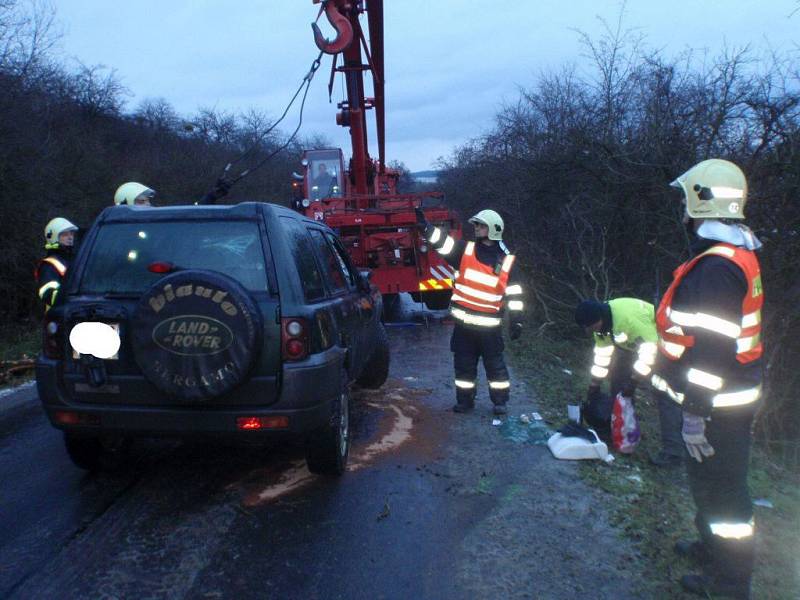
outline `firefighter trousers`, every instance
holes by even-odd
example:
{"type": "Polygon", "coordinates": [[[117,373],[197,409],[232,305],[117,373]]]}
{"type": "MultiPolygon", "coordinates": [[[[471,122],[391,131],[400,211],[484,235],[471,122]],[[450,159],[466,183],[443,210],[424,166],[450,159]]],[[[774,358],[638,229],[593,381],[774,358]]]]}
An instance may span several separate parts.
{"type": "Polygon", "coordinates": [[[489,396],[494,405],[505,405],[509,399],[510,379],[503,355],[504,345],[501,326],[485,328],[470,327],[456,322],[451,339],[451,350],[454,355],[456,398],[458,404],[467,407],[473,406],[476,392],[477,371],[479,359],[482,359],[489,386],[489,396]]]}
{"type": "Polygon", "coordinates": [[[706,427],[706,437],[715,450],[715,454],[699,463],[690,458],[686,459],[690,487],[697,509],[695,521],[702,541],[709,552],[712,562],[707,574],[715,579],[735,586],[743,590],[748,590],[753,569],[755,545],[752,527],[753,509],[747,485],[747,477],[751,440],[751,429],[754,413],[753,407],[716,409],[706,427]]]}

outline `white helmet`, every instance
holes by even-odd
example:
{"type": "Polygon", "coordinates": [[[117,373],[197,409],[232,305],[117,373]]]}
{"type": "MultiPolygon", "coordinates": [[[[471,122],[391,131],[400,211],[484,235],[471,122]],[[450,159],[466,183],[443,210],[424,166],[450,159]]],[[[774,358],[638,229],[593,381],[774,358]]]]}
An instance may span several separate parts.
{"type": "Polygon", "coordinates": [[[137,199],[145,201],[140,203],[149,205],[151,201],[157,193],[152,189],[140,183],[134,182],[128,182],[121,185],[116,191],[114,197],[114,205],[135,205],[137,199]]]}
{"type": "Polygon", "coordinates": [[[45,244],[45,249],[55,249],[59,248],[59,236],[63,233],[70,231],[77,231],[78,227],[64,217],[57,217],[48,222],[44,230],[45,244]]]}
{"type": "Polygon", "coordinates": [[[486,225],[489,229],[488,234],[488,239],[497,241],[502,240],[502,235],[504,227],[504,222],[500,215],[496,212],[490,209],[486,209],[481,211],[469,219],[469,223],[486,225]]]}
{"type": "Polygon", "coordinates": [[[741,169],[732,162],[721,159],[708,159],[697,164],[677,178],[669,185],[682,189],[686,200],[686,212],[689,217],[699,219],[713,219],[717,218],[734,219],[744,219],[744,208],[747,198],[747,184],[745,176],[741,169]]]}

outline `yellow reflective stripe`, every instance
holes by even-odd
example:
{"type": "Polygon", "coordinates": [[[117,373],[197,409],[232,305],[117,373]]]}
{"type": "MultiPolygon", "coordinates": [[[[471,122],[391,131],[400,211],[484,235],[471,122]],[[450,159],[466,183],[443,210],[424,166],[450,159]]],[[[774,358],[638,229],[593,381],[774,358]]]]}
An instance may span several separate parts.
{"type": "Polygon", "coordinates": [[[706,329],[733,338],[738,337],[741,331],[741,327],[737,324],[720,318],[715,316],[703,313],[690,313],[668,309],[667,314],[670,320],[679,325],[690,327],[697,327],[706,329]]]}
{"type": "Polygon", "coordinates": [[[715,395],[712,400],[712,404],[715,408],[720,407],[728,407],[749,404],[758,400],[761,394],[761,385],[748,389],[735,392],[724,393],[715,395]]]}
{"type": "Polygon", "coordinates": [[[496,287],[499,280],[496,276],[490,275],[470,268],[466,268],[464,275],[464,279],[492,287],[496,287]]]}
{"type": "Polygon", "coordinates": [[[455,288],[465,294],[476,297],[476,298],[490,302],[499,302],[503,299],[502,295],[497,294],[493,294],[467,286],[463,284],[456,284],[455,288]]]}
{"type": "Polygon", "coordinates": [[[508,389],[510,386],[510,382],[508,381],[489,381],[489,387],[492,389],[508,389]]]}
{"type": "Polygon", "coordinates": [[[757,347],[760,342],[760,333],[753,336],[741,338],[737,339],[737,353],[741,353],[746,352],[753,349],[757,347]]]}
{"type": "Polygon", "coordinates": [[[453,292],[451,298],[452,301],[458,301],[466,303],[476,307],[483,308],[492,309],[498,311],[497,306],[483,303],[465,297],[453,292]]]}
{"type": "Polygon", "coordinates": [[[39,288],[38,295],[41,300],[47,292],[52,289],[56,289],[57,290],[60,286],[60,282],[56,281],[52,281],[45,284],[39,288]]]}
{"type": "Polygon", "coordinates": [[[501,267],[503,272],[509,272],[511,268],[515,258],[514,255],[507,255],[504,260],[501,267]]]}
{"type": "Polygon", "coordinates": [[[743,539],[753,536],[754,532],[754,520],[752,519],[748,522],[728,523],[722,522],[708,523],[712,534],[727,539],[743,539]]]}
{"type": "Polygon", "coordinates": [[[500,325],[502,321],[500,318],[496,317],[473,315],[461,309],[452,306],[451,311],[452,316],[458,319],[466,324],[470,324],[485,327],[492,327],[500,325]]]}
{"type": "Polygon", "coordinates": [[[426,283],[432,287],[432,288],[437,290],[442,289],[439,283],[436,279],[428,279],[426,283]]]}
{"type": "Polygon", "coordinates": [[[474,242],[468,242],[465,248],[464,254],[467,255],[471,256],[474,252],[474,246],[475,246],[474,242]]]}
{"type": "Polygon", "coordinates": [[[634,370],[635,370],[640,374],[645,377],[649,375],[651,371],[651,367],[640,360],[636,360],[633,366],[634,370]]]}
{"type": "Polygon", "coordinates": [[[442,255],[446,255],[451,252],[455,244],[455,242],[451,236],[447,236],[446,240],[441,248],[437,249],[437,252],[442,255]]]}
{"type": "Polygon", "coordinates": [[[683,404],[684,397],[684,393],[676,393],[663,378],[656,374],[653,374],[651,381],[652,385],[658,390],[667,393],[668,396],[679,404],[683,404]]]}
{"type": "Polygon", "coordinates": [[[435,227],[429,238],[429,242],[433,244],[437,243],[441,237],[442,233],[442,231],[437,227],[435,227]]]}
{"type": "Polygon", "coordinates": [[[609,369],[595,365],[593,365],[590,372],[593,377],[600,379],[605,378],[608,374],[608,370],[609,369]]]}
{"type": "Polygon", "coordinates": [[[523,293],[523,291],[520,284],[515,284],[507,287],[506,291],[506,295],[508,296],[513,295],[519,295],[523,293]]]}
{"type": "Polygon", "coordinates": [[[471,389],[475,387],[475,383],[473,381],[461,380],[456,379],[455,382],[456,387],[463,389],[471,389]]]}
{"type": "Polygon", "coordinates": [[[690,368],[687,372],[687,379],[690,383],[716,391],[722,388],[723,382],[724,380],[720,377],[710,373],[694,368],[690,368]]]}
{"type": "Polygon", "coordinates": [[[48,256],[50,257],[46,257],[41,261],[49,264],[54,267],[60,276],[64,276],[67,270],[66,266],[59,260],[52,256],[48,256]]]}
{"type": "Polygon", "coordinates": [[[745,328],[753,327],[759,325],[761,321],[761,311],[759,310],[752,313],[745,314],[742,319],[741,327],[744,329],[745,328]]]}
{"type": "Polygon", "coordinates": [[[611,360],[611,356],[605,355],[596,354],[594,357],[594,364],[603,367],[609,367],[611,360]]]}
{"type": "Polygon", "coordinates": [[[644,342],[639,345],[639,347],[637,351],[638,357],[645,365],[652,365],[655,361],[658,350],[656,344],[652,342],[644,342]]]}
{"type": "Polygon", "coordinates": [[[709,188],[715,199],[742,199],[744,196],[744,191],[740,189],[723,186],[717,186],[709,188]]]}
{"type": "Polygon", "coordinates": [[[519,310],[523,310],[524,306],[523,302],[519,300],[511,300],[508,302],[508,306],[509,310],[515,311],[519,310]]]}
{"type": "Polygon", "coordinates": [[[426,291],[427,289],[424,282],[419,282],[419,290],[422,291],[426,291]]]}
{"type": "Polygon", "coordinates": [[[602,355],[609,356],[613,354],[616,348],[612,345],[606,346],[595,346],[593,351],[595,355],[602,355]]]}
{"type": "Polygon", "coordinates": [[[680,358],[684,352],[686,348],[685,346],[671,342],[662,340],[658,343],[660,343],[666,352],[671,356],[678,358],[680,358]]]}
{"type": "Polygon", "coordinates": [[[736,254],[734,250],[725,246],[714,246],[708,250],[703,253],[703,255],[708,254],[716,254],[728,257],[732,257],[736,254]]]}

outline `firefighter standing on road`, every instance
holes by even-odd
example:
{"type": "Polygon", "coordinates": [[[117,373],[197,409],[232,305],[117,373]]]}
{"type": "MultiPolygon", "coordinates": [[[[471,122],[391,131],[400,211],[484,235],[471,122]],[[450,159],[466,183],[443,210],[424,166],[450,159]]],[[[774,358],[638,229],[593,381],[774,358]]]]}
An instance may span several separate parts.
{"type": "Polygon", "coordinates": [[[55,304],[61,287],[64,281],[70,264],[75,237],[75,233],[79,228],[65,218],[59,217],[49,221],[45,228],[45,248],[47,252],[45,257],[39,261],[35,273],[35,278],[39,287],[37,293],[44,304],[46,313],[55,304]]]}
{"type": "MultiPolygon", "coordinates": [[[[634,298],[617,298],[604,303],[588,300],[582,302],[576,307],[575,315],[576,323],[594,336],[594,363],[591,369],[591,382],[587,395],[588,406],[596,403],[604,380],[609,379],[609,390],[612,400],[619,392],[632,399],[639,382],[649,380],[657,352],[657,334],[653,304],[634,298]]],[[[662,450],[650,459],[655,466],[676,466],[682,464],[685,452],[681,434],[681,410],[664,392],[655,390],[658,407],[661,432],[662,450]]]]}
{"type": "Polygon", "coordinates": [[[683,408],[683,437],[691,458],[687,460],[689,483],[697,509],[695,521],[701,539],[677,542],[675,550],[703,566],[704,574],[683,576],[682,587],[701,595],[749,598],[754,558],[754,526],[752,505],[747,486],[747,477],[752,423],[761,393],[761,312],[763,296],[759,263],[754,252],[761,244],[747,227],[723,221],[743,219],[747,193],[746,177],[734,163],[714,158],[699,163],[671,183],[683,191],[686,221],[697,235],[693,258],[678,267],[656,313],[660,355],[652,380],[655,387],[664,391],[683,408]]]}
{"type": "Polygon", "coordinates": [[[514,282],[512,267],[515,259],[502,242],[503,220],[494,210],[482,210],[468,221],[474,225],[476,241],[455,240],[440,229],[428,223],[421,209],[416,208],[417,220],[429,242],[446,261],[457,270],[450,310],[455,322],[450,348],[454,355],[456,397],[455,412],[469,412],[474,408],[478,361],[482,358],[489,385],[489,395],[494,406],[493,413],[499,415],[506,414],[510,386],[509,375],[503,357],[502,314],[506,308],[509,313],[510,338],[514,340],[520,337],[522,329],[521,317],[523,307],[521,286],[514,282]]]}

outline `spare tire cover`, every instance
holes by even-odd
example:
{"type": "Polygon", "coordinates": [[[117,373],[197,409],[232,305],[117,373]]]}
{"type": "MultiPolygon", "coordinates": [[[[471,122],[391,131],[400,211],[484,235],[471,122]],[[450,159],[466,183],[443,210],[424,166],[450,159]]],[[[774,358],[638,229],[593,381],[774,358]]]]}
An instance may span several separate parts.
{"type": "Polygon", "coordinates": [[[261,345],[263,326],[258,306],[241,284],[220,273],[201,270],[186,270],[169,275],[161,279],[143,295],[133,317],[132,340],[135,360],[148,380],[165,393],[188,400],[204,400],[224,394],[242,381],[253,365],[261,345]]]}

